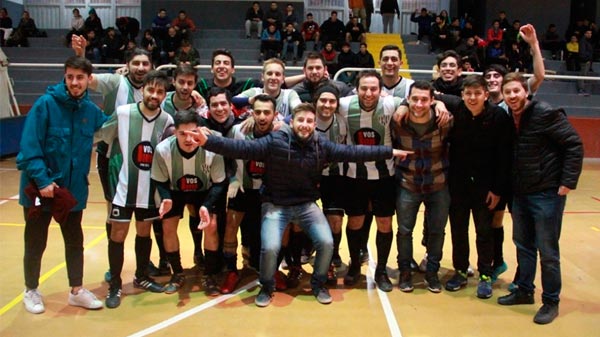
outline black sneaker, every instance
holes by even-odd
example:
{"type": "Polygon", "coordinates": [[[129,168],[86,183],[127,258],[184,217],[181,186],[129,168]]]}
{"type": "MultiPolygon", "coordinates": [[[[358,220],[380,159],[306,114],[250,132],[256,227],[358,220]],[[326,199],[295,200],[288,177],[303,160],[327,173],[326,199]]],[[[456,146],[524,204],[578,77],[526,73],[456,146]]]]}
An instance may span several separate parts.
{"type": "Polygon", "coordinates": [[[255,299],[255,305],[259,307],[266,307],[271,303],[273,296],[273,291],[263,286],[255,299]]]}
{"type": "Polygon", "coordinates": [[[289,272],[287,276],[287,287],[292,289],[298,287],[303,276],[304,276],[305,272],[300,266],[290,266],[289,268],[289,272]]]}
{"type": "Polygon", "coordinates": [[[534,300],[533,293],[529,293],[524,291],[520,289],[517,290],[507,295],[499,297],[497,301],[499,305],[509,305],[530,304],[534,304],[534,300]]]}
{"type": "Polygon", "coordinates": [[[442,289],[442,286],[439,280],[437,272],[427,272],[424,279],[426,285],[428,290],[434,293],[440,293],[442,289]]]}
{"type": "Polygon", "coordinates": [[[158,267],[156,267],[152,261],[150,261],[147,268],[147,274],[152,277],[160,276],[160,271],[158,267]]]}
{"type": "Polygon", "coordinates": [[[348,266],[348,271],[344,278],[344,285],[349,286],[353,286],[357,283],[358,283],[361,277],[361,274],[360,265],[355,265],[351,263],[349,267],[348,266]]]}
{"type": "Polygon", "coordinates": [[[161,293],[164,291],[164,287],[155,281],[155,280],[148,276],[143,276],[145,277],[138,278],[134,278],[133,282],[133,286],[136,288],[147,290],[151,292],[157,293],[161,293]]]}
{"type": "Polygon", "coordinates": [[[400,272],[399,287],[399,289],[403,292],[411,292],[415,289],[412,282],[412,278],[411,271],[407,270],[400,272]]]}
{"type": "Polygon", "coordinates": [[[172,294],[177,292],[183,285],[185,281],[185,276],[182,274],[173,274],[170,280],[164,287],[164,293],[168,294],[172,294]]]}
{"type": "Polygon", "coordinates": [[[220,291],[219,287],[217,283],[212,275],[207,275],[203,277],[202,281],[202,285],[204,289],[206,296],[213,297],[220,295],[220,291]]]}
{"type": "Polygon", "coordinates": [[[204,269],[205,265],[205,258],[202,252],[198,253],[200,254],[195,254],[193,258],[194,264],[200,269],[204,269]]]}
{"type": "Polygon", "coordinates": [[[109,290],[107,297],[105,301],[105,304],[107,308],[118,308],[121,302],[121,288],[119,287],[110,287],[109,290]]]}
{"type": "Polygon", "coordinates": [[[388,292],[392,291],[393,287],[393,286],[387,274],[386,270],[376,270],[375,275],[375,281],[377,285],[377,286],[381,291],[388,292]]]}
{"type": "Polygon", "coordinates": [[[534,317],[534,322],[538,324],[546,324],[550,323],[558,316],[559,312],[558,308],[558,304],[552,304],[544,303],[543,305],[538,311],[534,317]]]}
{"type": "Polygon", "coordinates": [[[454,275],[451,279],[447,281],[445,288],[449,291],[457,291],[467,285],[467,273],[456,270],[454,275]]]}
{"type": "Polygon", "coordinates": [[[313,288],[312,290],[313,294],[319,303],[324,304],[329,304],[332,302],[332,298],[327,288],[323,287],[318,287],[320,288],[313,288]]]}

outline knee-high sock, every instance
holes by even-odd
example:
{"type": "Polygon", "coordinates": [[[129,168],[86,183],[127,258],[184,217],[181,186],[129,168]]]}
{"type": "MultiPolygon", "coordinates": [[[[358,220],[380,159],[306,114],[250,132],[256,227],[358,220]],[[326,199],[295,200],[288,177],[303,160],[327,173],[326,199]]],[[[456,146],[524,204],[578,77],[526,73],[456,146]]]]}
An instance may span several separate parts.
{"type": "Polygon", "coordinates": [[[339,249],[342,237],[342,233],[340,232],[338,233],[332,233],[334,246],[333,255],[334,256],[340,255],[339,254],[339,249]]]}
{"type": "Polygon", "coordinates": [[[368,241],[370,233],[371,225],[373,220],[373,216],[371,212],[368,212],[365,216],[361,230],[360,228],[361,236],[361,244],[360,248],[364,250],[366,250],[367,249],[368,241]]]}
{"type": "Polygon", "coordinates": [[[360,251],[362,243],[361,236],[361,229],[355,230],[349,229],[347,226],[346,230],[346,234],[349,250],[350,257],[352,267],[356,267],[360,266],[360,251]]]}
{"type": "Polygon", "coordinates": [[[167,259],[172,269],[172,271],[174,275],[183,273],[183,269],[181,263],[180,251],[178,250],[174,252],[168,252],[166,253],[167,257],[167,259]]]}
{"type": "Polygon", "coordinates": [[[109,265],[111,276],[111,286],[120,288],[122,283],[121,276],[124,260],[124,243],[119,243],[109,239],[108,246],[108,251],[109,265]]]}
{"type": "Polygon", "coordinates": [[[144,237],[136,236],[135,241],[136,265],[135,277],[139,278],[147,276],[148,266],[149,264],[152,245],[152,239],[149,237],[144,237]]]}
{"type": "Polygon", "coordinates": [[[199,217],[189,216],[189,225],[190,233],[191,233],[194,245],[194,256],[197,256],[202,255],[202,247],[203,231],[202,231],[197,228],[200,222],[200,218],[199,217]]]}
{"type": "Polygon", "coordinates": [[[166,259],[166,251],[164,247],[163,234],[162,224],[162,220],[158,219],[153,221],[153,227],[154,235],[157,246],[159,250],[159,257],[161,261],[167,260],[166,259]]]}
{"type": "Polygon", "coordinates": [[[377,270],[385,270],[390,252],[393,239],[393,232],[384,233],[377,230],[376,240],[377,254],[377,270]]]}

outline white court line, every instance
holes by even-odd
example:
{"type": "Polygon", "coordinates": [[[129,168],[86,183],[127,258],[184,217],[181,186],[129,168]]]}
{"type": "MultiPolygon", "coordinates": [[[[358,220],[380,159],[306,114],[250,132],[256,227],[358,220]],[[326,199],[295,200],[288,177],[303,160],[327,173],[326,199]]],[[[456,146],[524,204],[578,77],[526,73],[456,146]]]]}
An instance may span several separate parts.
{"type": "Polygon", "coordinates": [[[235,292],[231,294],[226,295],[222,295],[212,300],[202,304],[194,308],[188,310],[182,313],[172,317],[164,321],[149,327],[133,334],[129,335],[129,337],[139,337],[146,336],[168,327],[178,322],[204,310],[209,309],[215,306],[220,303],[225,301],[244,292],[245,292],[249,289],[258,285],[258,280],[255,280],[242,287],[235,292]]]}
{"type": "Polygon", "coordinates": [[[19,195],[18,194],[13,196],[7,199],[0,201],[0,205],[2,205],[10,201],[17,200],[19,199],[19,195]]]}
{"type": "MultiPolygon", "coordinates": [[[[401,331],[397,321],[393,310],[387,294],[379,289],[376,285],[374,279],[375,270],[376,262],[370,259],[368,265],[368,269],[369,273],[367,276],[367,289],[374,289],[376,290],[385,314],[386,320],[392,337],[402,337],[401,331]]],[[[369,248],[369,256],[374,256],[369,248]]]]}

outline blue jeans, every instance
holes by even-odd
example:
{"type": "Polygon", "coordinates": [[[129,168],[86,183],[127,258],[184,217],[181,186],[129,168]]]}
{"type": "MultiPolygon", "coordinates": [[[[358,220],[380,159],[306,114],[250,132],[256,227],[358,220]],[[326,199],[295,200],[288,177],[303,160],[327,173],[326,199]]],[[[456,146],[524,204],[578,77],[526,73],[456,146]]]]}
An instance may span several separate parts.
{"type": "Polygon", "coordinates": [[[535,287],[533,282],[535,278],[538,250],[541,262],[542,298],[544,303],[558,303],[561,287],[559,240],[562,226],[562,219],[566,197],[557,195],[557,189],[550,189],[545,191],[524,195],[514,195],[512,210],[513,228],[513,240],[517,249],[517,255],[520,271],[520,275],[517,281],[519,288],[527,292],[533,292],[535,287]]]}
{"type": "Polygon", "coordinates": [[[409,271],[413,255],[413,231],[416,221],[417,214],[421,203],[425,204],[428,228],[427,237],[427,252],[428,256],[427,267],[427,272],[437,272],[440,267],[446,226],[450,204],[450,196],[447,186],[443,190],[430,193],[419,193],[410,191],[404,188],[397,188],[396,207],[398,226],[397,239],[398,259],[398,263],[400,271],[409,271]]]}
{"type": "Polygon", "coordinates": [[[284,42],[283,40],[283,46],[282,51],[283,49],[282,56],[282,60],[287,60],[287,55],[290,50],[291,49],[293,53],[293,57],[294,61],[297,57],[298,51],[298,44],[297,44],[293,41],[289,43],[286,39],[284,42]]]}
{"type": "Polygon", "coordinates": [[[311,288],[320,288],[327,280],[327,274],[333,251],[333,240],[330,227],[321,209],[313,202],[308,202],[292,206],[279,206],[265,201],[262,205],[261,251],[260,262],[260,283],[269,290],[274,290],[274,274],[277,269],[277,259],[281,246],[283,232],[289,223],[293,223],[299,225],[312,241],[313,246],[316,250],[316,255],[311,283],[311,288]]]}

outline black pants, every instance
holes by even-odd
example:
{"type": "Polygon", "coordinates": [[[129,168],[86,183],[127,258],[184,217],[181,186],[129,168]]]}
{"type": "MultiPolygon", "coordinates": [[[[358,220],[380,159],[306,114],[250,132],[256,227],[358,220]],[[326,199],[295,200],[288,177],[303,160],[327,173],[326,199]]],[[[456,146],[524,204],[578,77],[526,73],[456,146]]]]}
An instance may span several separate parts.
{"type": "MultiPolygon", "coordinates": [[[[26,224],[24,237],[25,241],[24,266],[25,285],[29,289],[37,289],[39,282],[42,256],[46,247],[48,236],[48,230],[52,217],[50,212],[41,212],[38,218],[34,219],[28,219],[28,208],[24,208],[24,216],[26,224]]],[[[83,270],[83,234],[81,225],[82,215],[82,211],[70,212],[66,221],[60,225],[65,245],[65,252],[66,264],[70,287],[82,286],[83,270]]]]}
{"type": "Polygon", "coordinates": [[[451,193],[451,200],[449,213],[453,250],[452,255],[454,269],[462,272],[466,272],[469,265],[469,220],[472,213],[476,231],[476,245],[478,257],[477,267],[481,275],[491,276],[493,255],[494,250],[493,243],[493,234],[492,227],[493,211],[488,210],[486,202],[487,191],[482,191],[481,188],[466,183],[466,188],[459,193],[455,191],[451,193]]]}

